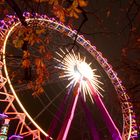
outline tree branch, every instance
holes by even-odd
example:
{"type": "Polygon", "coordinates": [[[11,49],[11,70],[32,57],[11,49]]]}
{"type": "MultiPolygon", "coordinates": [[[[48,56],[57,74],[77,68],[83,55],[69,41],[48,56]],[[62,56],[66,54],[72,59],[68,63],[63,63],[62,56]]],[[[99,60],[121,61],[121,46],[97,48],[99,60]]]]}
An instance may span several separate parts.
{"type": "Polygon", "coordinates": [[[18,17],[22,24],[22,25],[27,26],[27,24],[24,17],[23,18],[23,14],[19,7],[14,0],[5,0],[8,4],[16,13],[18,17]]]}

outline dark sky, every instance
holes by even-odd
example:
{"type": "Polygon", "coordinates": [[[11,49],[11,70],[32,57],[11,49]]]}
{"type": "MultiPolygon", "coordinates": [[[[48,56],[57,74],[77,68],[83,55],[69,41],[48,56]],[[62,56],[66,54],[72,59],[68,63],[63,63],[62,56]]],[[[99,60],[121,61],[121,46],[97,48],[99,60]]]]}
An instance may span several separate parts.
{"type": "MultiPolygon", "coordinates": [[[[127,40],[128,35],[128,31],[129,27],[127,26],[128,22],[126,15],[126,9],[128,6],[128,1],[121,1],[97,0],[98,1],[89,0],[89,5],[87,9],[88,12],[89,10],[88,19],[81,31],[82,32],[86,33],[85,36],[94,44],[95,44],[99,51],[100,50],[102,52],[105,57],[107,57],[112,64],[117,62],[120,58],[119,59],[121,52],[121,48],[124,47],[125,44],[127,40]],[[123,31],[121,30],[126,27],[127,28],[123,31]],[[89,34],[87,37],[86,34],[89,34]]],[[[80,23],[79,19],[77,22],[80,23]]]]}

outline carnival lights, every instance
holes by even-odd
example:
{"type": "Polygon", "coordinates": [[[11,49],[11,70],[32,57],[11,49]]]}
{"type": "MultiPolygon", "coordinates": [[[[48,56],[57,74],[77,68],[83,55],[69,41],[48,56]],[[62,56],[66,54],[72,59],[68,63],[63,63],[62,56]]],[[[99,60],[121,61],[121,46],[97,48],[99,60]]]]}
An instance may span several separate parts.
{"type": "Polygon", "coordinates": [[[86,95],[89,95],[90,98],[93,103],[93,99],[91,95],[91,91],[90,89],[87,81],[90,81],[91,84],[94,89],[95,89],[96,93],[102,96],[102,93],[101,95],[100,90],[104,91],[102,87],[100,85],[104,84],[102,82],[98,80],[98,77],[101,77],[95,73],[96,69],[92,69],[90,65],[92,64],[90,62],[89,65],[86,61],[86,57],[81,57],[79,52],[77,56],[73,49],[71,53],[67,50],[67,48],[65,53],[61,48],[60,51],[61,51],[60,53],[56,52],[57,54],[61,59],[61,60],[57,58],[53,58],[59,63],[59,65],[55,67],[61,70],[63,70],[64,74],[58,77],[66,79],[64,78],[67,78],[69,81],[69,85],[68,83],[67,88],[71,86],[72,84],[75,87],[76,84],[79,84],[80,90],[80,91],[83,95],[85,102],[86,100],[86,95]]]}

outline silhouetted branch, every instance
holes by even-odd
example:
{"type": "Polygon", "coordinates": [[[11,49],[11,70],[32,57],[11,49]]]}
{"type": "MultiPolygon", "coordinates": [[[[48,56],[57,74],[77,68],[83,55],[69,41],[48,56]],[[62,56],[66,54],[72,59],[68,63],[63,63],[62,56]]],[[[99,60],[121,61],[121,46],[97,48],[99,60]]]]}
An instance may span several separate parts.
{"type": "Polygon", "coordinates": [[[27,26],[27,24],[24,17],[23,18],[23,14],[19,7],[14,0],[6,0],[6,1],[11,8],[15,11],[19,19],[24,26],[27,26]]]}

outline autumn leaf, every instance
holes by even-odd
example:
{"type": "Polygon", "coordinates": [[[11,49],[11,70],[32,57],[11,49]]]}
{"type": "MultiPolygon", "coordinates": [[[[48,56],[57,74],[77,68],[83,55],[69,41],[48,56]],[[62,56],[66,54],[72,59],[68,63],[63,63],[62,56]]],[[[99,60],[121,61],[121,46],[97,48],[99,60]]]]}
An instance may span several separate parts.
{"type": "Polygon", "coordinates": [[[86,7],[88,5],[88,1],[86,0],[77,0],[79,6],[82,7],[86,7]]]}
{"type": "Polygon", "coordinates": [[[26,34],[26,38],[25,36],[24,40],[27,41],[32,47],[36,41],[35,40],[34,34],[32,33],[30,34],[26,34]]]}
{"type": "Polygon", "coordinates": [[[42,42],[42,41],[40,37],[36,37],[35,39],[36,43],[38,43],[42,42]]]}
{"type": "Polygon", "coordinates": [[[30,60],[28,59],[24,59],[22,62],[22,67],[25,68],[29,68],[30,66],[30,60]]]}
{"type": "Polygon", "coordinates": [[[39,52],[42,54],[46,52],[45,48],[42,44],[40,47],[39,45],[39,52]]]}
{"type": "Polygon", "coordinates": [[[24,42],[22,39],[19,39],[15,38],[17,39],[13,40],[14,47],[17,48],[21,48],[24,42]]]}
{"type": "Polygon", "coordinates": [[[43,83],[43,79],[44,75],[39,75],[37,79],[36,80],[36,84],[40,85],[41,84],[43,83]]]}
{"type": "Polygon", "coordinates": [[[65,21],[66,10],[61,6],[59,5],[54,5],[53,8],[53,12],[56,17],[62,22],[66,22],[65,21]]]}
{"type": "Polygon", "coordinates": [[[16,31],[14,36],[13,37],[13,43],[15,48],[21,48],[23,46],[24,42],[24,33],[26,32],[26,28],[25,27],[20,29],[19,29],[16,31]]]}
{"type": "Polygon", "coordinates": [[[88,3],[87,0],[74,0],[72,4],[67,10],[69,14],[70,17],[73,17],[77,19],[78,17],[79,19],[79,15],[82,11],[77,7],[83,7],[87,6],[88,3]]]}
{"type": "Polygon", "coordinates": [[[42,60],[43,59],[37,58],[35,60],[35,65],[38,67],[44,67],[44,64],[42,60]]]}
{"type": "Polygon", "coordinates": [[[30,28],[26,28],[24,32],[24,41],[26,41],[32,46],[36,43],[40,43],[41,41],[41,39],[38,35],[39,33],[42,33],[43,31],[44,30],[40,30],[36,31],[36,32],[34,30],[30,28]],[[36,33],[37,32],[38,33],[37,35],[36,33]]]}
{"type": "Polygon", "coordinates": [[[79,15],[82,11],[79,9],[78,8],[78,1],[76,0],[74,0],[72,4],[67,10],[70,17],[73,17],[77,19],[78,17],[79,19],[79,17],[78,13],[79,15]]]}
{"type": "Polygon", "coordinates": [[[30,57],[30,52],[28,51],[23,51],[23,59],[30,57]]]}
{"type": "Polygon", "coordinates": [[[36,34],[40,35],[41,34],[45,32],[45,30],[43,29],[37,29],[36,32],[36,34]]]}
{"type": "Polygon", "coordinates": [[[35,61],[35,65],[38,67],[40,67],[41,63],[42,60],[40,58],[36,58],[35,61]]]}
{"type": "Polygon", "coordinates": [[[59,4],[58,0],[47,0],[50,5],[58,5],[59,4]]]}
{"type": "Polygon", "coordinates": [[[37,87],[35,91],[34,91],[32,95],[35,96],[37,96],[43,93],[44,93],[44,89],[40,86],[38,87],[37,87]]]}

